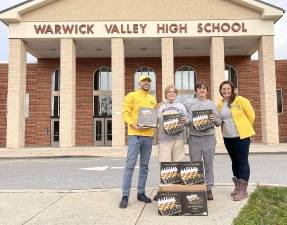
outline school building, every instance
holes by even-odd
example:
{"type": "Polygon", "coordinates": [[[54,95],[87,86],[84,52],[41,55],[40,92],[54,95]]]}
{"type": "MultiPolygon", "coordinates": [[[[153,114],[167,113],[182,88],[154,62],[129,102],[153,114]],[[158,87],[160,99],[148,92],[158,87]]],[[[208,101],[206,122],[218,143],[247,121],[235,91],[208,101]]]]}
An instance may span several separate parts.
{"type": "Polygon", "coordinates": [[[158,102],[163,100],[163,90],[169,84],[174,83],[179,90],[178,100],[183,102],[188,98],[195,98],[194,88],[196,81],[207,81],[210,87],[209,96],[215,103],[220,99],[219,84],[224,80],[229,79],[235,84],[238,94],[250,99],[256,113],[255,129],[257,134],[251,141],[268,144],[287,142],[287,114],[285,110],[287,99],[287,60],[274,61],[274,24],[282,17],[284,10],[276,6],[257,0],[147,0],[127,0],[123,1],[111,0],[29,0],[0,12],[0,19],[9,28],[9,64],[0,64],[0,147],[15,148],[31,146],[58,146],[64,148],[79,146],[125,146],[126,130],[122,117],[124,95],[138,88],[138,76],[143,73],[148,73],[152,79],[151,93],[155,95],[158,102]],[[27,51],[37,58],[37,64],[27,64],[27,51]],[[251,55],[258,50],[258,61],[251,60],[251,55]]]}

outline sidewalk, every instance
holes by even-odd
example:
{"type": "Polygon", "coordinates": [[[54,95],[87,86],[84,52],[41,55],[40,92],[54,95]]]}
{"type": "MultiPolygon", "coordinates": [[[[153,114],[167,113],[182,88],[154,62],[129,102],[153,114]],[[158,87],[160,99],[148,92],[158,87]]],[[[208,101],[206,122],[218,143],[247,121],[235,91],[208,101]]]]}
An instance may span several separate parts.
{"type": "MultiPolygon", "coordinates": [[[[0,159],[4,159],[29,158],[41,158],[52,157],[50,158],[59,157],[126,157],[126,147],[83,147],[65,148],[43,147],[35,147],[31,148],[27,147],[28,148],[14,149],[0,148],[0,159]]],[[[255,144],[251,144],[250,151],[251,154],[276,154],[287,153],[287,144],[282,144],[271,145],[255,144]]],[[[216,154],[227,154],[226,150],[222,143],[216,146],[216,154]]],[[[155,157],[157,156],[157,146],[153,146],[152,156],[155,157]]],[[[188,154],[188,147],[186,144],[185,149],[186,154],[188,154]]]]}
{"type": "MultiPolygon", "coordinates": [[[[0,225],[53,225],[57,224],[66,225],[139,225],[171,225],[175,224],[218,225],[230,225],[239,212],[242,207],[246,204],[247,200],[240,202],[233,202],[229,194],[232,190],[232,186],[215,186],[214,191],[215,200],[208,202],[208,216],[159,216],[157,212],[157,202],[154,201],[150,204],[145,204],[136,200],[136,193],[134,188],[131,194],[129,204],[127,209],[120,209],[118,206],[121,194],[121,189],[99,190],[69,191],[50,191],[46,190],[42,191],[0,191],[0,225]]],[[[148,189],[147,193],[150,197],[154,196],[156,191],[152,189],[148,189]]],[[[256,186],[249,186],[249,193],[254,190],[256,186]]]]}

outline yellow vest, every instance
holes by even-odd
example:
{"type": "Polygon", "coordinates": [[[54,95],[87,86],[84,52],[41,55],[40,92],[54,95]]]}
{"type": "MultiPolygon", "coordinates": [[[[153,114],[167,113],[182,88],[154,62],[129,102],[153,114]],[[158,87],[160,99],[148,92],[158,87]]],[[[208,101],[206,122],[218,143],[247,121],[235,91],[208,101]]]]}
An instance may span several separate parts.
{"type": "Polygon", "coordinates": [[[156,108],[157,104],[155,97],[151,95],[147,92],[141,89],[136,90],[138,91],[131,92],[126,96],[124,102],[124,106],[123,117],[128,126],[128,135],[147,136],[153,137],[153,129],[151,128],[139,130],[135,129],[130,126],[132,124],[137,124],[138,118],[138,112],[140,107],[155,108],[156,108]]]}
{"type": "MultiPolygon", "coordinates": [[[[255,113],[253,109],[249,100],[241,96],[237,96],[234,101],[231,105],[231,111],[234,123],[240,136],[240,140],[255,135],[255,131],[254,130],[253,125],[255,118],[255,113]]],[[[218,104],[218,111],[221,112],[223,105],[223,98],[218,104]]]]}

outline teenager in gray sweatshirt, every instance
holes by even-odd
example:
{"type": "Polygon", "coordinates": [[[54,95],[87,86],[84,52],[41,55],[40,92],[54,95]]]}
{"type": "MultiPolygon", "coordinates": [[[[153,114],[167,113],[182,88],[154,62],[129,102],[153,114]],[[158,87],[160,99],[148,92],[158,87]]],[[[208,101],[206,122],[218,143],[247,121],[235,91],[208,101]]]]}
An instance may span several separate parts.
{"type": "MultiPolygon", "coordinates": [[[[177,93],[177,88],[173,85],[168,85],[165,89],[165,95],[166,101],[161,103],[158,109],[158,120],[159,124],[158,135],[158,154],[160,162],[178,162],[183,160],[185,156],[184,145],[184,130],[180,130],[179,132],[176,132],[176,121],[183,125],[181,127],[189,122],[186,108],[183,104],[176,101],[177,93]],[[167,116],[171,117],[168,121],[163,119],[167,116]],[[178,118],[173,116],[181,116],[178,118]]],[[[154,200],[158,200],[158,195],[154,196],[154,200]]]]}
{"type": "Polygon", "coordinates": [[[165,89],[165,95],[166,101],[161,103],[160,107],[158,109],[158,118],[159,126],[158,133],[159,155],[159,162],[176,162],[180,161],[184,158],[185,154],[184,149],[184,131],[182,130],[181,132],[169,134],[167,129],[168,127],[166,123],[164,128],[164,115],[173,115],[177,114],[182,115],[179,122],[185,124],[188,122],[188,117],[186,108],[183,104],[176,101],[177,91],[176,87],[173,85],[168,85],[165,89]]]}
{"type": "Polygon", "coordinates": [[[214,125],[219,127],[222,123],[222,121],[215,104],[207,98],[208,86],[206,82],[198,82],[195,87],[195,90],[198,97],[194,100],[187,100],[186,104],[185,104],[188,112],[190,123],[190,129],[188,141],[190,157],[192,162],[197,161],[201,161],[203,157],[205,172],[205,176],[207,187],[208,200],[213,200],[212,189],[214,185],[214,175],[213,164],[216,141],[215,134],[215,130],[214,125]],[[198,115],[202,112],[206,113],[206,117],[198,115]]]}

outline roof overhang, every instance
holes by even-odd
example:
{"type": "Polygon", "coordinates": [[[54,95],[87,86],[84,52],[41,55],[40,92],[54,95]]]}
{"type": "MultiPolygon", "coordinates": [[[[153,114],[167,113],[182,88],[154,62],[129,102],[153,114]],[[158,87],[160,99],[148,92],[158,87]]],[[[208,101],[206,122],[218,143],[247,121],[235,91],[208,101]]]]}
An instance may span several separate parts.
{"type": "MultiPolygon", "coordinates": [[[[23,2],[0,12],[0,20],[3,22],[7,25],[10,23],[20,22],[21,20],[21,15],[22,15],[38,8],[56,1],[61,1],[59,0],[28,0],[24,2],[23,2]]],[[[254,10],[261,12],[262,18],[262,19],[273,20],[275,22],[280,19],[283,15],[285,11],[285,10],[281,8],[264,2],[260,0],[228,0],[237,4],[246,6],[247,7],[254,10]]]]}
{"type": "Polygon", "coordinates": [[[26,1],[21,3],[6,9],[0,12],[0,20],[7,25],[10,23],[19,22],[21,21],[21,15],[23,15],[23,14],[36,9],[43,6],[51,3],[52,2],[59,1],[57,0],[28,0],[26,1]]]}

